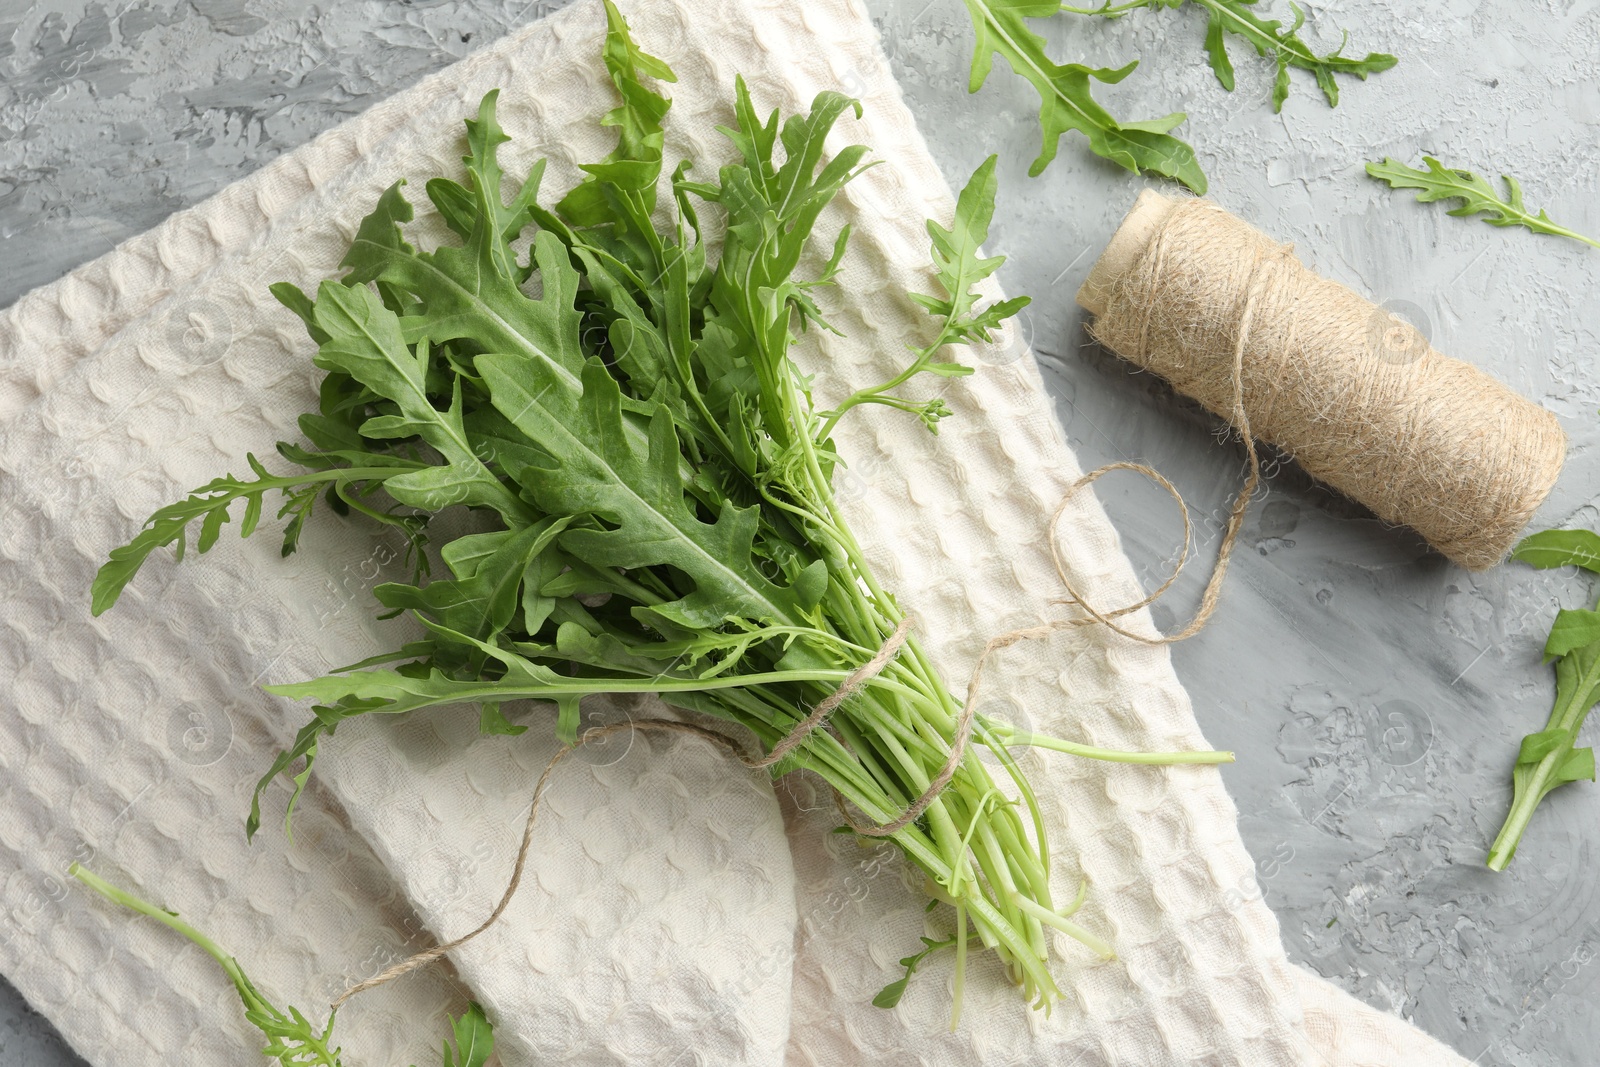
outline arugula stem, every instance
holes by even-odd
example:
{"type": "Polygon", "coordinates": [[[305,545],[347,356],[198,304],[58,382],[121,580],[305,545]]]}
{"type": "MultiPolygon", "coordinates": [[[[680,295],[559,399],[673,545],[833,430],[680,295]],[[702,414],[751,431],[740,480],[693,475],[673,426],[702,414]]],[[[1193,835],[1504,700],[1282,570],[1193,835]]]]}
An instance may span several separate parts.
{"type": "Polygon", "coordinates": [[[67,871],[70,875],[112,902],[158,921],[186,938],[212,957],[229,977],[245,1009],[247,1018],[270,1040],[263,1053],[283,1064],[295,1067],[340,1067],[339,1048],[329,1046],[335,1013],[331,1014],[325,1028],[319,1032],[293,1007],[286,1013],[265,999],[246,975],[235,958],[204,934],[171,912],[156,906],[103,880],[74,862],[67,871]]]}
{"type": "Polygon", "coordinates": [[[67,873],[109,900],[153,919],[174,930],[195,944],[217,961],[243,995],[249,994],[259,1001],[259,996],[244,977],[236,960],[212,940],[172,912],[162,909],[110,884],[78,864],[73,862],[67,873]]]}
{"type": "Polygon", "coordinates": [[[1018,903],[1022,908],[1039,921],[1069,935],[1100,955],[1102,959],[1109,960],[1115,958],[1114,952],[1107,943],[1087,930],[1054,912],[1035,903],[1025,897],[1018,897],[1018,903]]]}
{"type": "Polygon", "coordinates": [[[900,386],[922,371],[938,351],[955,340],[950,319],[946,319],[935,341],[924,349],[914,350],[916,356],[911,363],[892,379],[878,386],[858,390],[830,412],[825,413],[826,418],[816,436],[818,443],[828,440],[833,429],[845,413],[855,406],[866,403],[885,403],[907,411],[917,411],[921,405],[881,395],[900,386]]]}
{"type": "Polygon", "coordinates": [[[1554,753],[1541,760],[1533,775],[1528,788],[1518,790],[1504,822],[1489,850],[1486,860],[1486,867],[1497,872],[1504,871],[1513,858],[1520,842],[1559,762],[1558,755],[1554,753]]]}
{"type": "Polygon", "coordinates": [[[991,721],[987,724],[989,729],[1001,737],[1005,745],[1011,747],[1031,746],[1103,761],[1139,765],[1214,765],[1235,762],[1234,752],[1219,750],[1202,750],[1167,752],[1137,752],[1114,750],[1084,745],[1044,734],[1016,730],[1005,724],[991,721]]]}

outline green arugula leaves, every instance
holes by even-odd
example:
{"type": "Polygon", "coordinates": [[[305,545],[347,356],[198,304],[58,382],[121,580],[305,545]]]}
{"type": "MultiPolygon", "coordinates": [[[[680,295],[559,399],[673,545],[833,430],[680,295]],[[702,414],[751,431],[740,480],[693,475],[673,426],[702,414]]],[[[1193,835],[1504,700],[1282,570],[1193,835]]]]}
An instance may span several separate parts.
{"type": "MultiPolygon", "coordinates": [[[[1206,11],[1208,22],[1203,46],[1218,82],[1231,93],[1235,87],[1235,72],[1225,44],[1228,36],[1237,36],[1254,48],[1258,56],[1275,60],[1276,66],[1272,99],[1274,112],[1280,112],[1290,90],[1290,68],[1311,71],[1330,108],[1339,104],[1339,87],[1334,75],[1345,74],[1365,80],[1368,75],[1392,69],[1399,61],[1392,54],[1372,52],[1360,58],[1342,55],[1344,46],[1321,56],[1298,35],[1305,24],[1305,13],[1298,4],[1290,3],[1294,23],[1285,29],[1281,21],[1263,18],[1254,9],[1258,0],[1191,0],[1206,11]]],[[[1187,0],[1151,0],[1150,6],[1182,7],[1187,0]]]]}
{"type": "Polygon", "coordinates": [[[1342,54],[1344,47],[1320,55],[1299,35],[1306,21],[1303,9],[1291,3],[1294,19],[1289,26],[1255,12],[1256,0],[1130,0],[1091,8],[1075,7],[1048,0],[964,0],[976,36],[968,91],[977,92],[986,81],[996,55],[1003,57],[1014,72],[1031,83],[1040,96],[1041,152],[1030,167],[1030,175],[1040,175],[1057,156],[1059,138],[1072,130],[1084,134],[1093,153],[1137,173],[1153,174],[1179,182],[1200,195],[1207,191],[1207,180],[1190,145],[1171,134],[1187,117],[1182,111],[1153,119],[1130,122],[1117,120],[1093,95],[1094,83],[1118,84],[1137,68],[1137,61],[1113,69],[1080,64],[1057,64],[1047,56],[1045,39],[1030,29],[1026,20],[1048,18],[1062,13],[1118,18],[1140,8],[1180,8],[1190,1],[1207,13],[1204,48],[1217,81],[1230,92],[1235,88],[1235,70],[1227,49],[1228,37],[1240,38],[1276,65],[1272,97],[1273,110],[1280,111],[1290,91],[1290,69],[1311,71],[1329,106],[1339,104],[1338,74],[1365,78],[1396,66],[1395,56],[1374,51],[1359,58],[1342,54]]]}
{"type": "Polygon", "coordinates": [[[1554,223],[1543,210],[1533,214],[1526,208],[1520,183],[1511,175],[1502,175],[1508,195],[1502,199],[1487,180],[1468,170],[1445,167],[1438,159],[1424,156],[1425,170],[1412,168],[1388,157],[1380,163],[1367,163],[1365,170],[1372,178],[1387,182],[1393,189],[1416,189],[1418,202],[1457,200],[1461,203],[1447,214],[1458,217],[1484,216],[1483,221],[1497,227],[1523,227],[1536,233],[1561,236],[1600,248],[1600,242],[1554,223]]]}
{"type": "MultiPolygon", "coordinates": [[[[555,705],[555,735],[576,743],[581,700],[597,693],[643,693],[744,726],[770,749],[884,644],[904,615],[873,575],[832,494],[840,457],[830,433],[847,408],[872,403],[915,414],[931,429],[952,412],[944,398],[911,399],[900,388],[921,375],[952,379],[972,372],[948,354],[954,345],[985,340],[1026,298],[984,306],[974,290],[1002,261],[981,255],[996,192],[992,158],[960,195],[951,225],[929,224],[938,294],[917,297],[932,319],[901,372],[832,411],[817,411],[791,350],[807,329],[828,329],[822,301],[847,252],[849,227],[823,235],[827,205],[868,166],[864,145],[823,151],[830,133],[860,106],[837,93],[821,92],[804,115],[762,114],[740,79],[725,133],[738,156],[709,180],[690,180],[691,160],[667,169],[664,121],[671,105],[646,79],[671,81],[670,69],[641,50],[610,3],[603,60],[621,102],[602,121],[619,133],[614,149],[550,207],[540,201],[538,164],[515,189],[498,156],[506,140],[491,91],[467,124],[463,172],[422,186],[454,240],[423,250],[405,236],[414,210],[396,181],[359,225],[337,281],[324,281],[312,296],[284,283],[272,291],[305,325],[324,377],[317,409],[299,420],[309,444],[279,446],[300,474],[275,475],[251,458],[254,480],[220,479],[161,511],[103,567],[93,587],[95,611],[108,609],[152,552],[199,522],[202,551],[216,542],[233,501],[245,500],[244,535],[255,531],[267,493],[287,493],[291,551],[316,498],[402,529],[419,554],[412,581],[379,584],[373,596],[390,614],[410,613],[423,632],[391,651],[323,677],[270,689],[313,704],[312,717],[259,782],[246,828],[256,833],[267,791],[287,780],[286,830],[325,741],[350,717],[477,703],[482,733],[513,734],[540,720],[530,701],[555,705]],[[464,531],[430,547],[439,514],[470,513],[464,531]]],[[[999,804],[985,765],[969,757],[923,815],[891,838],[1006,965],[1029,999],[1046,1006],[1058,995],[1046,963],[1048,925],[1093,940],[1052,910],[1040,812],[1015,760],[1002,759],[1021,804],[999,804]]],[[[959,706],[912,637],[905,650],[773,769],[812,769],[869,819],[890,821],[937,778],[951,752],[959,706]]],[[[458,1061],[477,1064],[471,1033],[458,1030],[458,1061]]]]}
{"type": "Polygon", "coordinates": [[[955,362],[934,361],[950,345],[989,342],[992,331],[1031,303],[1029,296],[1014,297],[982,308],[972,286],[991,276],[1004,261],[1003,257],[981,257],[980,246],[987,239],[997,186],[996,157],[991,156],[979,166],[959,196],[950,229],[930,219],[925,225],[931,240],[933,264],[944,295],[910,293],[909,297],[941,322],[941,329],[927,346],[910,346],[914,357],[903,370],[886,382],[856,392],[827,414],[820,436],[826,437],[845,412],[861,404],[879,404],[916,414],[928,429],[937,434],[939,420],[951,414],[942,396],[918,403],[896,395],[898,388],[924,372],[942,378],[964,377],[974,372],[972,367],[955,362]]]}
{"type": "Polygon", "coordinates": [[[1169,133],[1187,117],[1180,111],[1155,120],[1120,122],[1092,97],[1092,80],[1111,85],[1121,81],[1137,67],[1137,61],[1115,69],[1074,64],[1058,65],[1047,57],[1044,38],[1027,27],[1026,19],[1050,17],[1061,11],[1060,3],[1037,0],[964,0],[976,32],[969,90],[976,93],[987,79],[996,54],[1005,59],[1015,73],[1029,81],[1040,95],[1041,151],[1029,170],[1036,177],[1055,159],[1060,136],[1074,130],[1085,135],[1093,152],[1136,173],[1154,173],[1180,182],[1201,195],[1208,185],[1191,147],[1169,133]]]}
{"type": "MultiPolygon", "coordinates": [[[[1547,658],[1555,661],[1557,693],[1546,728],[1523,738],[1513,770],[1513,802],[1504,823],[1488,852],[1487,865],[1494,870],[1504,870],[1511,860],[1537,806],[1550,791],[1567,782],[1596,779],[1593,749],[1576,747],[1576,739],[1589,710],[1600,700],[1600,611],[1560,610],[1544,650],[1547,658]]],[[[1600,536],[1581,530],[1548,530],[1526,537],[1513,552],[1511,557],[1542,569],[1572,565],[1600,574],[1600,536]]]]}

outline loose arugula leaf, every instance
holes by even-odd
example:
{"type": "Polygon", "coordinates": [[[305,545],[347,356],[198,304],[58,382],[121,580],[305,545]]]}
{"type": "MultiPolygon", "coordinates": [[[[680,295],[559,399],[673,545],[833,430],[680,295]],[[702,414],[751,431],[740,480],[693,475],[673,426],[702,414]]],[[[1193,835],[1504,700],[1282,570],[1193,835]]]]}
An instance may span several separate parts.
{"type": "Polygon", "coordinates": [[[1562,655],[1556,662],[1557,694],[1546,728],[1523,739],[1513,771],[1513,801],[1505,821],[1489,850],[1486,862],[1490,870],[1503,870],[1511,861],[1536,807],[1550,791],[1567,782],[1595,779],[1595,764],[1592,748],[1575,748],[1576,737],[1588,712],[1600,699],[1600,641],[1595,641],[1562,655]]]}
{"type": "Polygon", "coordinates": [[[1561,236],[1600,248],[1600,242],[1553,223],[1543,209],[1534,215],[1525,206],[1520,185],[1511,175],[1502,175],[1508,195],[1502,200],[1487,180],[1465,169],[1447,168],[1433,157],[1424,156],[1425,170],[1411,168],[1390,157],[1379,163],[1368,163],[1365,170],[1372,178],[1387,182],[1394,189],[1416,189],[1418,201],[1460,200],[1462,205],[1448,212],[1450,216],[1465,217],[1482,214],[1488,224],[1499,227],[1521,226],[1536,233],[1561,236]]]}
{"type": "MultiPolygon", "coordinates": [[[[1254,47],[1258,56],[1274,58],[1277,68],[1272,97],[1274,111],[1280,111],[1290,89],[1289,72],[1291,67],[1312,72],[1330,107],[1339,104],[1339,90],[1335,74],[1350,74],[1364,80],[1370,74],[1392,69],[1398,62],[1394,55],[1372,52],[1361,58],[1343,56],[1343,45],[1330,54],[1319,55],[1298,35],[1305,22],[1305,14],[1298,4],[1290,3],[1295,20],[1286,30],[1280,21],[1263,18],[1254,11],[1257,0],[1192,0],[1206,10],[1208,21],[1204,45],[1212,69],[1222,87],[1231,92],[1235,87],[1235,71],[1226,49],[1226,35],[1237,35],[1254,47]]],[[[1114,5],[1109,3],[1094,9],[1063,7],[1064,12],[1118,18],[1137,7],[1181,8],[1189,0],[1146,0],[1142,3],[1114,5]]]]}
{"type": "Polygon", "coordinates": [[[1399,62],[1394,55],[1372,52],[1359,59],[1342,55],[1343,45],[1331,53],[1319,56],[1298,34],[1305,22],[1305,14],[1297,4],[1290,3],[1295,22],[1286,30],[1278,20],[1264,19],[1251,10],[1257,0],[1194,0],[1208,11],[1206,49],[1214,72],[1225,89],[1233,90],[1233,69],[1226,52],[1224,34],[1238,35],[1255,47],[1258,56],[1275,58],[1277,68],[1272,98],[1274,111],[1281,111],[1289,90],[1289,68],[1294,67],[1312,72],[1330,107],[1337,106],[1340,96],[1335,74],[1349,74],[1365,80],[1368,75],[1392,69],[1399,62]]]}
{"type": "MultiPolygon", "coordinates": [[[[1600,700],[1600,610],[1564,609],[1558,612],[1545,646],[1547,660],[1555,660],[1557,694],[1546,728],[1523,738],[1513,770],[1513,801],[1506,819],[1489,852],[1486,864],[1493,870],[1502,870],[1509,864],[1537,806],[1551,790],[1566,782],[1596,778],[1592,749],[1575,747],[1577,735],[1590,709],[1600,700]]],[[[1539,532],[1523,539],[1513,551],[1512,557],[1541,569],[1572,565],[1600,573],[1600,536],[1590,531],[1557,529],[1539,532]]]]}
{"type": "Polygon", "coordinates": [[[1511,557],[1540,569],[1572,565],[1600,574],[1600,535],[1588,530],[1553,529],[1539,532],[1524,538],[1512,551],[1511,557]]]}
{"type": "Polygon", "coordinates": [[[1044,38],[1029,29],[1025,19],[1050,17],[1062,9],[1056,0],[964,0],[977,35],[968,91],[980,90],[992,67],[994,54],[1004,57],[1014,72],[1028,80],[1039,93],[1042,148],[1029,173],[1038,176],[1056,156],[1059,137],[1074,129],[1085,135],[1093,152],[1136,173],[1152,173],[1179,181],[1198,194],[1204,194],[1208,184],[1191,147],[1169,133],[1187,117],[1181,111],[1159,119],[1121,123],[1091,96],[1091,79],[1110,85],[1121,81],[1137,67],[1136,61],[1119,68],[1094,68],[1079,64],[1058,65],[1047,57],[1044,38]]]}

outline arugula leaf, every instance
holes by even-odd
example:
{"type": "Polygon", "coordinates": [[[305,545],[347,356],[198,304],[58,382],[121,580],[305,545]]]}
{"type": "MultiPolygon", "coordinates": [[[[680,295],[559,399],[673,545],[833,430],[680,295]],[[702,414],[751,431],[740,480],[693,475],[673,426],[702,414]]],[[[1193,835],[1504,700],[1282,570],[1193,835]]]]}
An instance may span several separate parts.
{"type": "Polygon", "coordinates": [[[412,218],[412,210],[398,192],[403,180],[386,191],[378,209],[365,220],[341,265],[350,269],[343,281],[351,287],[370,281],[383,282],[426,302],[427,315],[401,318],[404,341],[412,344],[424,333],[434,343],[469,339],[491,351],[515,353],[550,365],[567,388],[574,389],[583,360],[581,318],[573,306],[579,277],[559,240],[552,234],[540,232],[534,244],[534,258],[545,288],[541,300],[531,300],[521,291],[519,278],[503,270],[510,257],[508,243],[490,218],[491,190],[480,187],[471,241],[462,248],[442,246],[431,253],[415,251],[401,236],[399,224],[412,218]]]}
{"type": "Polygon", "coordinates": [[[1464,217],[1484,215],[1483,221],[1498,227],[1521,226],[1536,233],[1561,236],[1600,248],[1600,242],[1554,223],[1542,209],[1535,215],[1526,208],[1520,184],[1511,175],[1501,175],[1508,193],[1503,200],[1487,180],[1465,169],[1447,168],[1433,157],[1424,156],[1425,170],[1411,168],[1390,157],[1380,163],[1369,162],[1364,169],[1372,178],[1387,182],[1394,189],[1416,189],[1419,202],[1459,199],[1461,205],[1447,213],[1452,216],[1464,217]]]}
{"type": "Polygon", "coordinates": [[[994,209],[996,156],[991,156],[978,167],[958,197],[954,218],[949,230],[932,220],[927,221],[933,265],[945,296],[911,293],[908,297],[942,321],[940,331],[930,345],[914,350],[914,360],[890,381],[855,392],[829,414],[821,436],[826,436],[846,411],[859,404],[880,404],[916,413],[929,431],[937,433],[938,421],[950,413],[942,396],[918,403],[895,396],[892,392],[922,372],[949,379],[972,374],[972,368],[958,363],[933,362],[933,357],[952,343],[988,342],[991,330],[1030,304],[1029,296],[1014,297],[978,310],[979,296],[972,287],[995,273],[1006,257],[981,258],[978,250],[987,236],[994,209]]]}
{"type": "Polygon", "coordinates": [[[1272,56],[1278,65],[1272,98],[1275,112],[1281,110],[1289,90],[1289,68],[1294,67],[1312,72],[1330,107],[1339,104],[1339,90],[1334,74],[1351,74],[1365,81],[1368,75],[1392,69],[1399,61],[1392,54],[1372,52],[1359,59],[1342,55],[1343,45],[1331,53],[1319,56],[1298,34],[1305,22],[1305,14],[1298,4],[1290,3],[1295,22],[1286,30],[1278,20],[1264,19],[1250,10],[1257,0],[1194,0],[1209,12],[1205,46],[1214,72],[1225,89],[1233,90],[1233,69],[1226,52],[1224,34],[1238,35],[1254,46],[1259,57],[1272,56]]]}
{"type": "Polygon", "coordinates": [[[920,939],[925,948],[919,952],[900,959],[898,964],[905,969],[904,975],[888,984],[874,997],[872,1002],[874,1006],[885,1009],[891,1009],[897,1006],[907,989],[910,980],[927,957],[943,949],[955,947],[958,939],[936,940],[922,935],[920,939]]]}
{"type": "Polygon", "coordinates": [[[1512,550],[1511,557],[1540,569],[1548,569],[1562,566],[1573,565],[1595,573],[1600,573],[1600,535],[1588,530],[1551,529],[1527,536],[1512,550]]]}
{"type": "Polygon", "coordinates": [[[98,616],[114,604],[154,550],[176,542],[179,561],[185,553],[188,526],[198,519],[202,524],[196,547],[201,554],[209,550],[219,537],[222,526],[231,520],[229,509],[238,499],[246,502],[240,526],[241,537],[249,537],[258,526],[266,493],[279,490],[286,499],[277,517],[293,516],[284,534],[283,555],[290,555],[297,547],[299,534],[322,492],[331,486],[343,493],[354,486],[375,485],[423,470],[426,465],[399,457],[372,455],[361,456],[362,467],[334,467],[301,475],[273,476],[252,454],[246,458],[257,479],[246,482],[227,474],[193,491],[187,498],[156,510],[133,541],[112,551],[107,562],[100,567],[92,584],[92,614],[98,616]]]}
{"type": "Polygon", "coordinates": [[[232,982],[245,1010],[246,1017],[269,1041],[260,1051],[286,1067],[340,1067],[340,1048],[331,1043],[334,1018],[331,1014],[325,1027],[317,1028],[296,1008],[280,1009],[269,1001],[250,980],[234,957],[175,913],[154,905],[105,881],[74,862],[69,868],[69,874],[108,900],[160,922],[197,945],[219,964],[232,982]]]}
{"type": "Polygon", "coordinates": [[[1544,652],[1547,660],[1555,659],[1586,645],[1600,641],[1600,612],[1581,609],[1564,609],[1559,611],[1548,638],[1544,652]]]}
{"type": "Polygon", "coordinates": [[[1152,173],[1179,181],[1198,194],[1205,194],[1207,182],[1190,146],[1169,133],[1187,117],[1181,111],[1158,119],[1122,123],[1091,97],[1091,79],[1110,85],[1121,81],[1137,67],[1137,60],[1119,68],[1094,68],[1079,64],[1058,65],[1047,57],[1044,38],[1028,28],[1025,19],[1050,17],[1062,9],[1055,0],[963,0],[971,17],[976,37],[968,91],[980,90],[992,67],[994,55],[1002,55],[1015,73],[1031,82],[1041,97],[1042,151],[1030,168],[1029,175],[1038,176],[1056,156],[1059,137],[1073,129],[1085,135],[1094,153],[1136,173],[1152,173]]]}
{"type": "Polygon", "coordinates": [[[603,162],[581,165],[590,177],[572,190],[556,205],[562,218],[581,228],[616,223],[615,206],[620,201],[634,201],[624,216],[638,235],[655,234],[648,220],[654,208],[664,142],[663,121],[671,102],[642,83],[640,75],[675,83],[675,75],[664,62],[644,52],[631,37],[625,20],[611,0],[604,2],[608,30],[602,58],[622,102],[601,120],[602,126],[619,128],[618,147],[603,162]]]}
{"type": "Polygon", "coordinates": [[[436,409],[425,387],[430,358],[425,339],[414,353],[402,336],[400,319],[368,288],[324,281],[313,309],[317,326],[328,336],[314,360],[317,366],[346,374],[396,406],[396,413],[375,416],[363,423],[360,433],[369,438],[419,437],[440,452],[448,463],[400,474],[386,481],[385,490],[400,503],[435,511],[454,504],[494,508],[509,523],[527,516],[527,507],[479,460],[462,422],[461,386],[458,380],[450,407],[442,412],[436,409]]]}
{"type": "Polygon", "coordinates": [[[452,1022],[455,1050],[451,1049],[448,1040],[443,1044],[443,1067],[483,1067],[493,1053],[494,1047],[493,1030],[481,1005],[474,1001],[469,1003],[467,1011],[452,1022]]]}
{"type": "MultiPolygon", "coordinates": [[[[998,157],[991,155],[974,173],[958,197],[952,227],[947,229],[931,219],[925,224],[932,243],[932,261],[946,294],[944,298],[912,293],[911,298],[931,314],[945,319],[948,338],[971,342],[988,342],[992,330],[1032,302],[1028,296],[1013,297],[977,312],[978,297],[972,287],[994,274],[1005,261],[1003,256],[983,258],[978,255],[981,244],[987,239],[998,183],[995,171],[998,157]]],[[[931,364],[926,368],[949,376],[950,366],[931,364]]],[[[955,373],[972,373],[967,367],[955,373]]]]}
{"type": "MultiPolygon", "coordinates": [[[[1368,75],[1393,68],[1399,62],[1394,55],[1372,52],[1359,59],[1342,55],[1344,45],[1330,54],[1318,55],[1298,34],[1307,19],[1300,5],[1290,2],[1295,21],[1286,29],[1281,21],[1263,18],[1253,10],[1258,0],[1191,0],[1206,11],[1208,20],[1204,45],[1211,67],[1220,84],[1230,93],[1235,87],[1235,72],[1226,48],[1226,35],[1237,35],[1254,47],[1258,56],[1274,58],[1277,67],[1272,98],[1274,112],[1280,111],[1290,89],[1289,74],[1290,67],[1311,71],[1330,106],[1337,106],[1340,96],[1335,74],[1349,74],[1365,80],[1368,75]]],[[[1063,7],[1064,12],[1117,18],[1135,7],[1181,8],[1188,0],[1146,0],[1142,3],[1113,6],[1109,3],[1094,9],[1063,7]]]]}
{"type": "MultiPolygon", "coordinates": [[[[1564,609],[1558,612],[1545,647],[1546,660],[1555,660],[1557,693],[1546,728],[1523,738],[1513,770],[1513,802],[1504,823],[1490,849],[1486,863],[1491,869],[1502,870],[1509,864],[1537,806],[1549,792],[1563,783],[1596,778],[1592,749],[1575,747],[1577,736],[1590,709],[1600,700],[1600,610],[1564,609]]],[[[1584,530],[1547,530],[1526,537],[1513,549],[1512,557],[1542,569],[1573,565],[1592,571],[1600,570],[1600,536],[1584,530]]]]}
{"type": "Polygon", "coordinates": [[[1595,779],[1595,764],[1592,748],[1575,748],[1576,737],[1588,712],[1600,699],[1600,641],[1594,641],[1561,656],[1556,663],[1557,693],[1547,727],[1523,738],[1513,772],[1513,801],[1505,821],[1490,848],[1486,862],[1490,870],[1504,870],[1511,860],[1536,808],[1550,791],[1567,782],[1595,779]]]}

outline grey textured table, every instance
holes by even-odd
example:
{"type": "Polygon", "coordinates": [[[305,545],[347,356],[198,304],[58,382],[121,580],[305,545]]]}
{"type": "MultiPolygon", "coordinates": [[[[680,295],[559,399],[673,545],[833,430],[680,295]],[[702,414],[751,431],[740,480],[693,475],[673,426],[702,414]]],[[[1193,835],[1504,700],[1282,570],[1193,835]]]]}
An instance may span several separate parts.
{"type": "MultiPolygon", "coordinates": [[[[1279,917],[1289,955],[1378,1007],[1405,1015],[1480,1063],[1536,1067],[1593,1062],[1600,920],[1600,788],[1572,785],[1545,801],[1509,874],[1493,875],[1480,865],[1509,799],[1509,766],[1519,736],[1543,725],[1554,683],[1538,654],[1556,605],[1578,606],[1591,592],[1583,578],[1510,566],[1472,576],[1282,464],[1256,500],[1215,623],[1172,653],[1210,740],[1240,755],[1226,775],[1259,870],[1256,884],[1279,917]]],[[[1138,12],[1119,22],[1056,19],[1048,28],[1058,57],[1114,65],[1142,55],[1144,67],[1102,96],[1125,118],[1188,110],[1186,127],[1221,203],[1296,247],[1309,264],[1409,316],[1443,350],[1481,365],[1557,412],[1573,440],[1567,470],[1535,525],[1597,523],[1600,378],[1591,361],[1600,328],[1600,251],[1518,231],[1499,232],[1387,192],[1361,175],[1361,162],[1391,154],[1414,163],[1423,152],[1523,178],[1530,200],[1577,229],[1600,233],[1600,0],[1432,0],[1401,6],[1369,0],[1333,0],[1312,9],[1315,38],[1398,53],[1401,66],[1364,84],[1342,78],[1343,103],[1331,111],[1301,74],[1281,115],[1270,110],[1271,65],[1234,45],[1239,89],[1224,93],[1203,61],[1199,11],[1138,12]]],[[[0,307],[387,96],[556,5],[506,0],[6,0],[0,21],[0,307]]],[[[1125,457],[1152,464],[1177,481],[1197,513],[1202,560],[1217,547],[1221,518],[1242,476],[1243,453],[1196,407],[1087,342],[1072,295],[1142,182],[1090,156],[1075,135],[1043,178],[1024,176],[1038,146],[1029,87],[999,67],[980,96],[965,94],[971,31],[958,0],[868,0],[900,81],[947,176],[957,182],[990,151],[1000,153],[1002,192],[992,248],[1007,253],[1006,287],[1036,297],[1026,322],[1068,436],[1085,467],[1125,457]]],[[[1098,486],[1136,563],[1153,583],[1170,563],[1182,527],[1161,491],[1120,475],[1098,486]]],[[[53,1065],[78,1062],[46,1023],[0,982],[0,1064],[53,1065]]],[[[1192,572],[1156,613],[1167,628],[1190,610],[1203,576],[1192,572]]]]}

